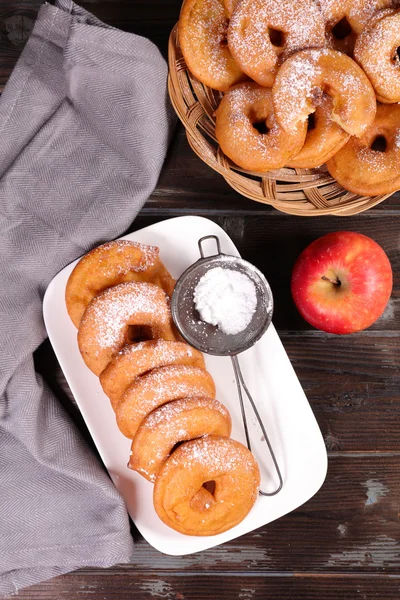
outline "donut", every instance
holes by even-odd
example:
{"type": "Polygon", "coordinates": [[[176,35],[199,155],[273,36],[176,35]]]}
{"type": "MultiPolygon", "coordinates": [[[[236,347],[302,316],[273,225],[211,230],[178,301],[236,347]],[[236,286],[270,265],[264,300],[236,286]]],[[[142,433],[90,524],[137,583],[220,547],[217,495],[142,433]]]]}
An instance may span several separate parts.
{"type": "Polygon", "coordinates": [[[299,122],[305,121],[310,113],[314,112],[323,91],[332,97],[333,103],[332,120],[342,127],[348,134],[361,137],[374,120],[376,112],[376,101],[373,89],[367,77],[357,63],[346,55],[330,49],[303,50],[288,59],[281,67],[276,78],[272,91],[276,119],[280,126],[289,131],[296,129],[299,122]]]}
{"type": "Polygon", "coordinates": [[[240,0],[224,0],[224,4],[225,12],[228,18],[230,19],[236,7],[240,0]]]}
{"type": "Polygon", "coordinates": [[[324,17],[327,42],[332,49],[352,55],[357,37],[370,20],[379,10],[390,6],[392,0],[318,0],[318,4],[324,17]]]}
{"type": "Polygon", "coordinates": [[[224,95],[216,112],[216,120],[215,135],[224,154],[241,167],[247,170],[257,172],[264,172],[274,169],[278,169],[286,164],[290,157],[298,153],[303,145],[307,130],[307,123],[299,121],[296,127],[289,132],[280,127],[276,121],[273,107],[271,90],[260,86],[253,82],[246,82],[233,87],[224,95]]]}
{"type": "Polygon", "coordinates": [[[170,312],[168,298],[163,290],[153,283],[122,283],[102,292],[91,301],[85,311],[78,330],[78,347],[86,364],[92,372],[98,375],[106,368],[113,356],[127,344],[132,342],[136,335],[144,336],[151,340],[159,338],[173,341],[177,339],[179,335],[175,333],[170,312]]]}
{"type": "Polygon", "coordinates": [[[386,14],[372,23],[363,30],[357,40],[354,51],[354,57],[364,70],[373,86],[378,100],[383,103],[396,103],[400,101],[400,57],[398,50],[400,43],[400,11],[384,11],[386,14]]]}
{"type": "Polygon", "coordinates": [[[67,310],[74,325],[78,328],[85,309],[91,300],[103,290],[122,283],[134,281],[141,282],[141,281],[154,283],[158,285],[171,297],[175,282],[159,258],[159,249],[154,246],[145,245],[125,240],[118,240],[101,245],[88,253],[77,263],[68,280],[65,295],[67,310]]]}
{"type": "Polygon", "coordinates": [[[308,118],[308,129],[305,142],[300,152],[287,162],[287,167],[298,168],[314,168],[323,164],[337,152],[348,140],[350,136],[336,123],[331,118],[333,106],[333,102],[331,98],[325,94],[321,96],[320,103],[316,107],[315,112],[310,114],[308,118]]]}
{"type": "Polygon", "coordinates": [[[208,435],[214,435],[229,437],[231,430],[231,419],[229,413],[225,407],[215,399],[203,397],[192,397],[170,402],[153,411],[143,420],[134,438],[132,443],[130,460],[128,464],[129,468],[138,472],[150,481],[154,482],[160,469],[178,443],[208,435]]]}
{"type": "Polygon", "coordinates": [[[155,482],[153,497],[154,507],[161,520],[168,526],[185,535],[208,536],[219,534],[235,526],[245,518],[255,503],[260,482],[260,474],[258,466],[251,452],[244,446],[238,442],[228,438],[217,436],[207,436],[200,439],[185,442],[174,451],[161,468],[155,482]],[[213,493],[204,487],[209,482],[215,482],[215,489],[213,493]]]}
{"type": "Polygon", "coordinates": [[[211,376],[206,370],[191,366],[175,365],[173,366],[166,366],[154,369],[147,374],[137,378],[128,388],[122,397],[116,408],[116,418],[119,429],[126,437],[133,439],[143,419],[151,412],[160,406],[170,401],[187,397],[198,396],[215,397],[215,385],[211,376]]]}
{"type": "Polygon", "coordinates": [[[325,40],[324,20],[322,14],[314,0],[278,0],[242,0],[236,7],[229,24],[228,33],[228,44],[232,55],[241,69],[245,73],[262,86],[271,87],[273,83],[280,63],[293,53],[305,48],[316,47],[324,47],[325,40]]]}
{"type": "Polygon", "coordinates": [[[326,163],[329,172],[345,189],[362,196],[373,196],[390,193],[400,189],[400,104],[378,104],[377,114],[375,120],[361,139],[351,138],[345,146],[326,163]]]}
{"type": "Polygon", "coordinates": [[[110,399],[114,410],[125,391],[135,378],[155,368],[177,364],[193,366],[205,369],[204,359],[202,354],[184,342],[160,340],[150,340],[125,346],[120,352],[113,357],[111,361],[100,375],[100,382],[105,393],[110,399]]]}
{"type": "Polygon", "coordinates": [[[397,0],[349,0],[348,18],[351,25],[356,34],[359,35],[366,26],[368,26],[375,17],[380,18],[380,13],[383,14],[384,9],[390,8],[397,3],[397,0]]]}
{"type": "Polygon", "coordinates": [[[244,74],[233,58],[227,44],[228,20],[225,13],[223,0],[185,0],[182,7],[178,27],[179,42],[185,62],[193,75],[204,84],[216,90],[225,91],[231,86],[246,78],[244,74]]]}

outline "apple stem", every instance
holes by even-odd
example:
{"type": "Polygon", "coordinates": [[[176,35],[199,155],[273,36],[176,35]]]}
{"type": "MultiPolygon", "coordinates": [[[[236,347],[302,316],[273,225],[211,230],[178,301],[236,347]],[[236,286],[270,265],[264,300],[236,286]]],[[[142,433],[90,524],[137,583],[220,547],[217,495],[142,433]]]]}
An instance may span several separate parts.
{"type": "Polygon", "coordinates": [[[328,277],[324,276],[322,276],[321,279],[325,281],[329,281],[331,283],[336,286],[340,286],[341,285],[341,281],[337,278],[334,280],[328,277]]]}

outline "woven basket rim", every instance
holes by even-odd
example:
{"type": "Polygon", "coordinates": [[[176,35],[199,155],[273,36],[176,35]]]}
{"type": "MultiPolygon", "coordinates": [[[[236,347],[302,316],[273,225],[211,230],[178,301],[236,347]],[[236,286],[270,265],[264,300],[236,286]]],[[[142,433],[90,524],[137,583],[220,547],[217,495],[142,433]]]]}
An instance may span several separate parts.
{"type": "Polygon", "coordinates": [[[225,156],[218,145],[215,135],[215,122],[213,114],[223,94],[204,85],[191,74],[185,62],[179,47],[177,23],[172,30],[169,38],[168,59],[169,64],[168,91],[174,110],[185,128],[188,141],[191,148],[203,162],[224,177],[228,184],[240,194],[254,201],[269,205],[280,211],[297,216],[317,216],[321,215],[350,216],[366,211],[394,194],[393,193],[371,197],[364,197],[344,190],[327,171],[325,166],[317,169],[301,169],[285,168],[263,174],[250,172],[240,168],[225,156]]]}

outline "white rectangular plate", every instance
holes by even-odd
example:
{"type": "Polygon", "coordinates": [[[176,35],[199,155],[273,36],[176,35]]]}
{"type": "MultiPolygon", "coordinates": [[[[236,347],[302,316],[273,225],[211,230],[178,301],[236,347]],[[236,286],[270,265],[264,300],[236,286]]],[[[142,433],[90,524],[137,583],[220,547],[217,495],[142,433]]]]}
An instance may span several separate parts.
{"type": "MultiPolygon", "coordinates": [[[[327,458],[324,441],[310,406],[273,325],[253,348],[240,355],[240,361],[245,379],[260,411],[282,472],[284,483],[282,491],[274,497],[259,497],[250,513],[241,523],[225,533],[210,537],[195,537],[182,535],[164,525],[154,512],[152,497],[153,485],[126,466],[129,458],[130,442],[119,432],[109,400],[103,392],[98,379],[84,364],[77,346],[77,331],[68,317],[64,298],[66,283],[76,261],[59,273],[48,286],[44,301],[44,318],[49,337],[60,364],[108,472],[125,501],[129,513],[144,538],[159,551],[172,555],[183,555],[207,549],[242,535],[283,516],[307,501],[318,491],[326,476],[327,458]]],[[[203,236],[213,234],[219,236],[223,253],[239,255],[238,251],[226,233],[216,224],[206,218],[187,216],[164,221],[128,235],[124,238],[160,247],[161,259],[175,278],[200,257],[196,241],[203,236]]],[[[216,384],[218,398],[230,411],[233,423],[232,438],[245,443],[245,439],[234,377],[230,359],[206,356],[206,365],[216,384]]],[[[262,488],[271,492],[277,485],[277,477],[260,431],[249,408],[249,423],[254,452],[262,470],[262,488]]]]}

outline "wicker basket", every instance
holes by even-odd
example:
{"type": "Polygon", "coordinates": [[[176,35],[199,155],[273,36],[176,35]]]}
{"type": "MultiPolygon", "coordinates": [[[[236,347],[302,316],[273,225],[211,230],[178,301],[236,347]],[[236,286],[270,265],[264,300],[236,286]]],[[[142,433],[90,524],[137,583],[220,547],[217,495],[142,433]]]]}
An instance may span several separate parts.
{"type": "Polygon", "coordinates": [[[304,216],[332,215],[341,216],[350,216],[366,210],[381,202],[392,194],[369,197],[362,197],[344,190],[329,174],[324,166],[317,169],[297,169],[285,168],[262,175],[243,170],[227,158],[220,149],[215,137],[215,120],[213,116],[223,94],[200,83],[188,70],[179,47],[177,24],[171,32],[169,43],[169,94],[176,113],[185,127],[188,141],[191,147],[200,158],[213,169],[222,175],[229,185],[242,195],[256,201],[270,205],[279,210],[293,215],[304,216]]]}

